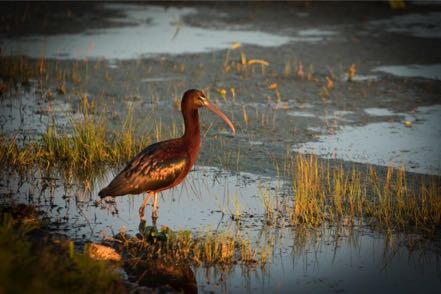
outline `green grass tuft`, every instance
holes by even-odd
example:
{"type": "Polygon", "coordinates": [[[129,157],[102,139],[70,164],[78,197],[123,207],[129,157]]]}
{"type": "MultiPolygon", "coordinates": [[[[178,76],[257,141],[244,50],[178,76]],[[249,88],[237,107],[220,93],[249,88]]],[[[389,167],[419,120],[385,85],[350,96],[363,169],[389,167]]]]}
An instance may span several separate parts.
{"type": "MultiPolygon", "coordinates": [[[[40,232],[38,222],[14,218],[10,212],[1,212],[0,217],[0,293],[116,293],[127,292],[122,285],[120,276],[105,262],[93,260],[85,254],[69,250],[69,246],[62,246],[53,242],[49,237],[40,232]]],[[[66,241],[69,245],[73,245],[72,241],[66,241]]]]}

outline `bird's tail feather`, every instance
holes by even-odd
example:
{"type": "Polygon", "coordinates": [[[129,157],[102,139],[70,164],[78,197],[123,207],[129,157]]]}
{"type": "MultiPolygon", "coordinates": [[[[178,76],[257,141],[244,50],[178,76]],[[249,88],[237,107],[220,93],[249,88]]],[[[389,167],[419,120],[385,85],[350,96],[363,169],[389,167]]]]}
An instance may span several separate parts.
{"type": "Polygon", "coordinates": [[[101,198],[103,198],[109,196],[120,196],[128,194],[131,192],[130,186],[127,185],[127,182],[117,177],[106,187],[101,190],[98,194],[101,198]]]}
{"type": "Polygon", "coordinates": [[[128,194],[126,191],[125,187],[110,187],[108,186],[100,191],[98,194],[101,198],[107,197],[110,196],[114,197],[116,196],[120,196],[128,194]]]}
{"type": "Polygon", "coordinates": [[[97,194],[102,198],[109,196],[110,196],[108,192],[109,192],[108,189],[108,187],[107,187],[103,189],[97,194]]]}

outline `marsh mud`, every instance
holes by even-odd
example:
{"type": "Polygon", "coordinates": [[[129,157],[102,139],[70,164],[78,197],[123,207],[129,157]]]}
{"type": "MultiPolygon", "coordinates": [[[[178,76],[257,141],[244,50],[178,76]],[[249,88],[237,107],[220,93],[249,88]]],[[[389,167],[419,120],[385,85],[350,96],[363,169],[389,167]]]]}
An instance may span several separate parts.
{"type": "MultiPolygon", "coordinates": [[[[203,141],[198,163],[184,184],[161,194],[158,227],[166,226],[174,230],[188,230],[196,235],[206,232],[230,231],[248,237],[256,248],[270,248],[269,263],[253,267],[238,264],[222,269],[202,266],[191,268],[200,292],[290,292],[295,289],[304,292],[434,292],[441,288],[439,234],[428,241],[418,234],[386,233],[358,225],[328,225],[319,229],[299,229],[288,224],[269,224],[265,219],[262,192],[281,199],[293,195],[292,179],[284,177],[284,162],[290,152],[316,153],[332,165],[341,165],[345,168],[374,166],[380,175],[386,175],[386,166],[404,167],[414,177],[440,176],[441,59],[440,6],[407,4],[406,9],[394,10],[384,3],[289,3],[284,3],[136,4],[68,4],[37,7],[32,3],[2,4],[0,38],[2,64],[22,64],[14,68],[22,79],[16,79],[13,70],[3,68],[0,74],[2,135],[25,139],[43,134],[51,122],[69,130],[70,121],[81,120],[79,107],[86,102],[95,106],[92,115],[104,115],[111,126],[131,110],[142,135],[155,133],[158,140],[181,133],[182,125],[179,103],[182,93],[188,88],[199,88],[231,118],[238,131],[234,138],[222,123],[205,110],[201,111],[203,141]],[[23,70],[23,63],[32,65],[38,74],[23,70]]],[[[135,235],[139,232],[138,208],[143,198],[139,196],[119,197],[114,202],[98,201],[97,192],[118,171],[112,169],[100,175],[80,180],[56,172],[34,169],[23,172],[2,165],[0,193],[2,203],[19,202],[32,204],[49,213],[54,230],[65,233],[79,245],[88,240],[97,241],[120,232],[135,235]]]]}

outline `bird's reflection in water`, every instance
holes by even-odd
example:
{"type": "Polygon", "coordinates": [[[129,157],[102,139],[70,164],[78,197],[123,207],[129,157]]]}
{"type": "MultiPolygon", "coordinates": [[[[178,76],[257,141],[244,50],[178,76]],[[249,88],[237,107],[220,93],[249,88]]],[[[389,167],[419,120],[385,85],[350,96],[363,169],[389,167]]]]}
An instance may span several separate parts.
{"type": "MultiPolygon", "coordinates": [[[[130,280],[137,283],[138,285],[158,289],[160,293],[162,288],[166,292],[170,292],[172,289],[179,292],[190,293],[197,293],[198,290],[195,276],[189,263],[176,262],[175,257],[164,255],[167,253],[161,252],[161,254],[154,255],[140,254],[133,258],[129,258],[124,264],[125,270],[129,276],[130,280]]],[[[146,221],[141,221],[139,225],[139,234],[136,236],[143,239],[154,246],[159,243],[168,241],[166,233],[158,230],[155,223],[151,226],[147,226],[146,221]]]]}

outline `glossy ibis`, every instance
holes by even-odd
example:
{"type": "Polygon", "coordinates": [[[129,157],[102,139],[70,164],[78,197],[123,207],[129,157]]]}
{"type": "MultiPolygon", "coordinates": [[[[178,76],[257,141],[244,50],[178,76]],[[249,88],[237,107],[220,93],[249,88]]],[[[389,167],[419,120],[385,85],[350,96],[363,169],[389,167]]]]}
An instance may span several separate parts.
{"type": "Polygon", "coordinates": [[[200,130],[198,108],[206,107],[223,119],[235,134],[235,128],[229,119],[219,110],[209,103],[205,95],[200,90],[192,89],[184,93],[181,103],[181,109],[183,116],[185,127],[185,131],[182,137],[155,143],[149,146],[143,150],[131,160],[128,164],[110,183],[110,184],[98,193],[101,198],[109,196],[120,196],[128,194],[138,194],[146,192],[148,193],[139,210],[140,219],[144,219],[144,210],[150,199],[154,195],[154,200],[152,214],[152,219],[157,219],[157,201],[158,193],[176,186],[182,182],[191,169],[197,158],[200,147],[200,130]]]}

